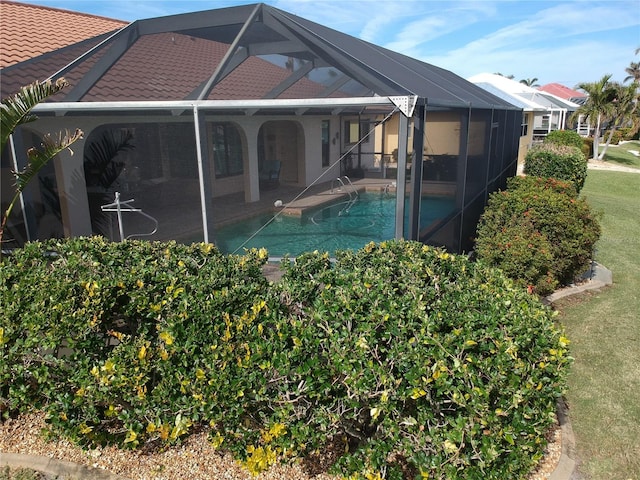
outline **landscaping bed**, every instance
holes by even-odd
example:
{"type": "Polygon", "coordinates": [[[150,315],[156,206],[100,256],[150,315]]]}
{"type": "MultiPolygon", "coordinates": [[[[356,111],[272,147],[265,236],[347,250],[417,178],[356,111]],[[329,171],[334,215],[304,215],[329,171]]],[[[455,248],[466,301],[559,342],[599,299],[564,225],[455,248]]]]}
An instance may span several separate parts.
{"type": "Polygon", "coordinates": [[[524,478],[542,457],[548,430],[554,421],[556,400],[564,391],[568,341],[554,324],[552,311],[496,270],[415,242],[392,241],[340,253],[335,263],[324,253],[310,253],[284,265],[283,279],[273,284],[262,275],[267,253],[257,249],[240,256],[223,256],[212,245],[139,242],[111,243],[95,238],[33,243],[4,260],[2,272],[2,407],[5,418],[34,407],[46,412],[50,436],[61,436],[88,449],[110,445],[147,452],[188,442],[190,437],[206,432],[211,448],[230,453],[244,470],[257,475],[278,463],[295,463],[301,458],[307,469],[320,462],[324,470],[353,478],[412,478],[419,474],[433,478],[524,478]],[[328,461],[321,460],[327,452],[339,452],[328,461]]]}

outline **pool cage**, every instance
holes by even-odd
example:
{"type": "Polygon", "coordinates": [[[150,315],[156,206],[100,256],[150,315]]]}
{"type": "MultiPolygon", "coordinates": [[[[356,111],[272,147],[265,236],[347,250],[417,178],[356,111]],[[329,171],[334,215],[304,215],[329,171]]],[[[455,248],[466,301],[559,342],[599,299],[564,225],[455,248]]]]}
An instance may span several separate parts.
{"type": "Polygon", "coordinates": [[[232,253],[253,246],[266,246],[274,256],[297,254],[304,250],[350,248],[389,238],[410,238],[458,252],[471,250],[477,222],[490,193],[503,186],[516,170],[522,111],[452,73],[349,36],[263,4],[259,4],[137,21],[114,33],[3,70],[3,98],[31,79],[66,77],[71,87],[35,110],[40,120],[17,130],[2,158],[2,202],[13,192],[7,184],[8,170],[24,166],[26,150],[44,133],[69,128],[81,128],[85,133],[83,140],[49,164],[23,194],[20,211],[10,219],[7,248],[38,238],[100,234],[114,240],[141,235],[145,239],[211,242],[232,253]],[[132,211],[116,218],[105,206],[113,204],[116,194],[132,211]]]}

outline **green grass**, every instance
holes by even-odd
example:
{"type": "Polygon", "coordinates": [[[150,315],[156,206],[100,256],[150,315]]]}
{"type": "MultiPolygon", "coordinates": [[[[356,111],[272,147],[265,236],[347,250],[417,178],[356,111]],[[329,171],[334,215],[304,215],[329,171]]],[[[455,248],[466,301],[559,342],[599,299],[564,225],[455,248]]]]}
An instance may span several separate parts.
{"type": "Polygon", "coordinates": [[[640,141],[635,140],[635,141],[626,142],[618,146],[610,145],[605,156],[605,160],[614,163],[618,163],[625,166],[640,168],[640,156],[636,156],[629,152],[633,150],[640,152],[640,141]]]}
{"type": "Polygon", "coordinates": [[[582,464],[579,470],[591,479],[626,480],[640,478],[640,224],[638,217],[640,210],[640,174],[590,170],[582,193],[594,209],[603,212],[602,224],[603,232],[597,247],[596,261],[613,271],[614,285],[599,292],[568,300],[557,306],[561,312],[560,318],[572,343],[572,354],[575,360],[571,370],[567,397],[572,425],[576,436],[577,452],[582,464]]]}

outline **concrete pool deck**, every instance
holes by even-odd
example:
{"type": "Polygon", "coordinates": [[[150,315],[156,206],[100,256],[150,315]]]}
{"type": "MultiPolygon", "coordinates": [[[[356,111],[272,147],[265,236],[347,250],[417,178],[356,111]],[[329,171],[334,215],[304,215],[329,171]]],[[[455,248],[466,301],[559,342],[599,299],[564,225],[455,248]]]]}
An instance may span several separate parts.
{"type": "MultiPolygon", "coordinates": [[[[297,186],[282,185],[276,189],[262,191],[260,198],[257,202],[246,203],[242,193],[214,199],[213,204],[214,227],[221,227],[254,216],[265,213],[276,213],[280,211],[287,215],[301,215],[305,212],[336,201],[342,198],[348,198],[352,187],[359,192],[380,192],[387,191],[396,193],[396,183],[394,179],[363,178],[361,179],[352,179],[350,184],[343,185],[334,180],[304,188],[297,186]],[[276,202],[281,202],[282,206],[276,208],[276,202]]],[[[450,196],[455,194],[455,186],[445,182],[425,182],[425,193],[432,195],[450,196]]],[[[411,185],[407,185],[408,193],[411,185]]]]}

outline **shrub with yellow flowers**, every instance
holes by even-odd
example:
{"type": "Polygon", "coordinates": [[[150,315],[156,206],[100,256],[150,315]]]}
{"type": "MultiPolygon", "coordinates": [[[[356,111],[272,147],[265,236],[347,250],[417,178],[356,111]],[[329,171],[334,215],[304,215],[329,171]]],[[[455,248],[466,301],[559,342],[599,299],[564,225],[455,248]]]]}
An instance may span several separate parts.
{"type": "Polygon", "coordinates": [[[133,449],[152,443],[174,443],[198,428],[208,428],[213,446],[232,453],[252,474],[262,472],[277,462],[313,455],[337,444],[343,451],[330,470],[351,479],[460,478],[523,478],[542,455],[569,364],[568,340],[554,322],[553,312],[497,270],[415,242],[391,241],[339,253],[333,260],[324,252],[309,253],[283,262],[284,275],[278,283],[269,282],[261,272],[267,257],[265,250],[250,250],[241,255],[222,255],[213,245],[128,241],[116,244],[93,238],[33,242],[3,259],[0,274],[0,404],[4,417],[33,407],[45,410],[51,429],[83,444],[110,443],[133,449]]]}

